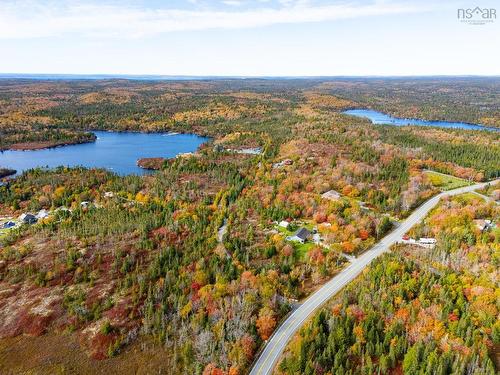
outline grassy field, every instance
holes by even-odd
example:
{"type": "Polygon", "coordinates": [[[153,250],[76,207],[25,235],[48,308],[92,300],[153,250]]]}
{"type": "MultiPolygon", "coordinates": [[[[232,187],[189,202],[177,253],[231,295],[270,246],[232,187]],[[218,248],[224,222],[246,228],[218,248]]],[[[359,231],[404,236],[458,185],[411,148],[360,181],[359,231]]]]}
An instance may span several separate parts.
{"type": "Polygon", "coordinates": [[[26,336],[21,335],[13,338],[0,339],[0,374],[74,374],[78,375],[111,374],[162,374],[171,373],[168,369],[172,366],[173,354],[163,346],[142,339],[134,343],[118,356],[103,360],[95,360],[87,356],[80,345],[76,334],[56,334],[50,333],[38,337],[26,336]]]}
{"type": "Polygon", "coordinates": [[[295,243],[294,244],[294,248],[297,254],[300,258],[300,259],[304,259],[308,253],[314,245],[315,244],[311,242],[307,242],[303,244],[297,242],[295,243]]]}
{"type": "Polygon", "coordinates": [[[4,237],[10,230],[11,229],[4,229],[0,228],[0,239],[4,237]]]}
{"type": "Polygon", "coordinates": [[[471,183],[463,179],[458,178],[450,175],[447,175],[432,171],[425,171],[425,173],[433,185],[438,188],[442,190],[450,190],[466,186],[471,185],[471,183]]]}
{"type": "Polygon", "coordinates": [[[469,202],[477,201],[478,199],[484,201],[487,199],[483,196],[476,194],[475,194],[471,192],[467,192],[469,193],[462,194],[458,196],[458,197],[464,201],[469,202]]]}

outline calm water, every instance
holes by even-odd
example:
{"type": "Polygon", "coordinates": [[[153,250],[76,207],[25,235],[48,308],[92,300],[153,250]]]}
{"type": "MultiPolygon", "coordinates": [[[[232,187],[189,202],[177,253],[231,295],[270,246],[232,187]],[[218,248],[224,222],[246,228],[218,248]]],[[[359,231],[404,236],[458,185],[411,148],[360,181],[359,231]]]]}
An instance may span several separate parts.
{"type": "Polygon", "coordinates": [[[0,166],[15,169],[18,173],[31,168],[38,167],[77,166],[105,168],[121,175],[134,174],[143,174],[148,172],[135,165],[138,159],[148,157],[174,157],[180,153],[193,152],[203,143],[209,140],[208,138],[187,134],[171,134],[120,132],[106,132],[96,131],[97,140],[92,143],[73,145],[41,150],[29,151],[5,151],[0,154],[0,166]]]}
{"type": "Polygon", "coordinates": [[[434,121],[430,121],[415,119],[409,119],[397,118],[377,111],[366,109],[355,109],[353,110],[349,110],[342,112],[345,114],[367,118],[371,120],[373,124],[385,124],[399,126],[411,125],[424,126],[430,126],[448,128],[456,128],[473,130],[477,130],[500,131],[500,129],[496,128],[487,127],[479,125],[460,122],[434,121]]]}

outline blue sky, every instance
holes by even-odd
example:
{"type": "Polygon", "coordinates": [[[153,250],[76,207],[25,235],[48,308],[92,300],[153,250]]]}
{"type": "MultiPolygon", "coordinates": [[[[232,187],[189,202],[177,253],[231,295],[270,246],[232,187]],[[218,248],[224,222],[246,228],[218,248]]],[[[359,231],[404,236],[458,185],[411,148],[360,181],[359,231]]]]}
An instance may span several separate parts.
{"type": "Polygon", "coordinates": [[[483,7],[494,8],[498,1],[473,2],[469,1],[391,0],[336,1],[318,0],[176,0],[169,1],[147,0],[99,1],[95,0],[65,1],[43,0],[0,0],[0,73],[128,74],[276,76],[307,75],[402,75],[467,74],[500,75],[500,19],[484,25],[469,25],[457,21],[457,8],[483,7]]]}

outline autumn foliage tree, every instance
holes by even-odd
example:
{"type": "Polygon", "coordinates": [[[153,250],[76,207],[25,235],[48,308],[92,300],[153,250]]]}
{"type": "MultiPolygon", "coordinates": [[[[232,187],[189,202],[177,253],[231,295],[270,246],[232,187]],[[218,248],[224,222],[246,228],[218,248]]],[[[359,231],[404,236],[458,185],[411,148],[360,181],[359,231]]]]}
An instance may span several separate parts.
{"type": "Polygon", "coordinates": [[[276,325],[276,320],[272,311],[268,308],[264,308],[259,312],[259,316],[256,322],[257,329],[262,340],[268,340],[271,335],[276,325]]]}

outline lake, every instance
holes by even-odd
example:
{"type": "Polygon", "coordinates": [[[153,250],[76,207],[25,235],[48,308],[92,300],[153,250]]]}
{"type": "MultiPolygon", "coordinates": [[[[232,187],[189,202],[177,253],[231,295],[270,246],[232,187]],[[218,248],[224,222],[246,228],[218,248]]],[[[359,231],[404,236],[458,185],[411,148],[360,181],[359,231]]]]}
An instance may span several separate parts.
{"type": "Polygon", "coordinates": [[[354,109],[352,110],[343,111],[342,113],[354,116],[366,118],[370,119],[373,124],[383,124],[399,126],[415,125],[418,126],[430,126],[446,128],[457,128],[471,130],[477,130],[500,131],[499,128],[488,127],[476,124],[472,124],[460,122],[436,121],[431,121],[416,119],[408,119],[393,117],[384,113],[367,109],[354,109]]]}
{"type": "Polygon", "coordinates": [[[0,167],[15,169],[19,173],[25,170],[37,167],[78,166],[105,168],[120,175],[137,174],[145,174],[149,172],[136,165],[137,159],[151,157],[160,157],[171,158],[181,153],[195,152],[202,143],[207,142],[209,138],[191,134],[120,132],[94,131],[97,138],[95,142],[82,144],[63,146],[54,148],[30,151],[19,151],[9,150],[0,153],[0,167]]]}

